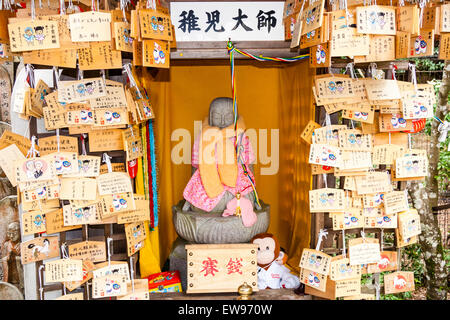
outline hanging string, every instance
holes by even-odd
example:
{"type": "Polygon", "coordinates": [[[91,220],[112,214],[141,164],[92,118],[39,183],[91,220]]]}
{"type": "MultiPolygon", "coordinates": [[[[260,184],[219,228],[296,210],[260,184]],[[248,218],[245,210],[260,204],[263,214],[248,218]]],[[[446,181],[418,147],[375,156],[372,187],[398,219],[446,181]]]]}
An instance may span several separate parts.
{"type": "Polygon", "coordinates": [[[345,231],[343,228],[342,233],[342,239],[343,247],[342,251],[343,255],[343,258],[346,258],[346,247],[345,240],[346,242],[345,235],[345,231]]]}
{"type": "MultiPolygon", "coordinates": [[[[230,57],[231,77],[232,96],[233,104],[234,123],[235,141],[235,151],[238,161],[241,165],[244,174],[247,178],[250,183],[255,196],[255,200],[260,209],[261,207],[259,197],[256,189],[256,185],[254,180],[249,174],[247,166],[241,157],[241,153],[239,150],[243,151],[243,146],[241,150],[242,143],[240,143],[239,143],[237,126],[238,114],[237,95],[236,91],[235,78],[235,60],[234,62],[235,56],[234,51],[238,50],[233,47],[233,49],[228,51],[230,57]]],[[[227,46],[232,46],[231,41],[229,41],[227,46]]],[[[242,142],[243,133],[241,136],[241,142],[242,142]]]]}
{"type": "Polygon", "coordinates": [[[408,149],[412,149],[412,146],[411,133],[408,133],[408,149]]]}
{"type": "Polygon", "coordinates": [[[84,78],[84,74],[83,70],[79,69],[78,68],[77,78],[78,80],[82,80],[84,78]]]}
{"type": "Polygon", "coordinates": [[[135,292],[134,281],[134,271],[133,258],[134,257],[130,256],[130,275],[132,287],[132,291],[133,293],[135,292]]]}
{"type": "Polygon", "coordinates": [[[66,243],[63,243],[61,246],[61,251],[62,259],[69,259],[69,256],[67,252],[67,247],[66,243]]]}
{"type": "Polygon", "coordinates": [[[417,92],[417,81],[416,72],[416,68],[415,64],[411,63],[409,63],[409,69],[411,72],[411,82],[413,83],[415,91],[416,94],[417,92]]]}
{"type": "Polygon", "coordinates": [[[348,18],[349,14],[347,4],[347,0],[342,0],[343,6],[343,8],[345,11],[346,26],[348,27],[349,23],[348,22],[348,18]]]}
{"type": "Polygon", "coordinates": [[[39,155],[39,151],[36,150],[36,136],[33,135],[31,141],[31,146],[27,153],[26,158],[32,157],[36,157],[36,155],[39,155]]]}
{"type": "Polygon", "coordinates": [[[82,154],[83,156],[87,155],[86,148],[85,140],[87,136],[85,133],[81,133],[80,136],[80,138],[82,145],[81,144],[82,150],[82,154]]]}
{"type": "Polygon", "coordinates": [[[354,70],[354,63],[352,62],[353,63],[348,63],[346,66],[345,73],[349,72],[351,78],[355,79],[356,78],[357,80],[357,77],[354,70]]]}
{"type": "Polygon", "coordinates": [[[105,81],[106,83],[106,74],[105,69],[100,69],[100,74],[104,82],[105,81]]]}
{"type": "Polygon", "coordinates": [[[325,173],[323,173],[322,176],[325,186],[325,188],[328,188],[327,183],[327,174],[325,173]]]}
{"type": "Polygon", "coordinates": [[[123,69],[125,73],[126,73],[130,83],[130,87],[135,88],[137,93],[137,96],[141,99],[143,99],[143,96],[140,91],[134,78],[131,68],[131,63],[128,63],[123,65],[123,69]]]}
{"type": "MultiPolygon", "coordinates": [[[[450,129],[450,123],[447,121],[443,121],[438,118],[439,117],[434,116],[435,119],[440,122],[439,126],[438,127],[438,131],[440,134],[438,138],[438,142],[440,143],[444,143],[446,140],[448,133],[448,132],[450,129]]],[[[450,143],[448,148],[450,149],[450,143]]]]}
{"type": "Polygon", "coordinates": [[[391,132],[389,132],[388,135],[388,144],[391,145],[391,132]]]}
{"type": "Polygon", "coordinates": [[[382,252],[384,245],[384,230],[385,229],[381,228],[380,241],[380,246],[382,252]]]}
{"type": "Polygon", "coordinates": [[[352,129],[355,129],[354,122],[351,118],[350,121],[350,122],[352,129]]]}
{"type": "Polygon", "coordinates": [[[327,233],[326,229],[320,229],[318,237],[318,242],[317,242],[315,250],[320,251],[320,247],[323,239],[323,237],[327,238],[328,232],[327,233]]]}
{"type": "Polygon", "coordinates": [[[35,5],[35,1],[33,0],[31,0],[31,9],[30,7],[31,13],[31,19],[34,20],[36,19],[35,5]]]}
{"type": "Polygon", "coordinates": [[[40,300],[43,300],[43,292],[44,288],[43,290],[42,275],[42,269],[44,269],[44,265],[40,265],[38,270],[39,282],[39,288],[40,300]]]}
{"type": "Polygon", "coordinates": [[[35,88],[35,84],[34,67],[30,64],[26,64],[25,67],[27,75],[27,82],[31,88],[35,88]]]}
{"type": "Polygon", "coordinates": [[[305,59],[309,57],[309,54],[306,54],[287,58],[273,57],[266,57],[261,55],[259,56],[254,55],[242,50],[240,50],[234,47],[231,41],[227,41],[227,49],[230,56],[232,52],[236,52],[242,55],[255,60],[260,61],[270,61],[289,62],[293,62],[305,59]]]}
{"type": "Polygon", "coordinates": [[[332,134],[331,125],[331,119],[329,114],[325,111],[325,116],[324,121],[322,125],[323,127],[325,124],[326,128],[326,137],[327,143],[330,139],[331,141],[332,134]]]}
{"type": "Polygon", "coordinates": [[[109,173],[113,172],[111,163],[110,159],[112,159],[112,157],[110,157],[107,153],[103,153],[103,159],[102,159],[104,163],[106,163],[108,169],[108,173],[109,173]]]}
{"type": "Polygon", "coordinates": [[[120,6],[121,11],[122,9],[123,19],[125,23],[128,23],[128,21],[126,17],[126,11],[125,11],[128,4],[128,1],[130,0],[120,0],[119,4],[120,6]]]}
{"type": "Polygon", "coordinates": [[[423,20],[423,16],[424,8],[426,5],[427,1],[425,0],[419,0],[418,2],[420,10],[419,19],[419,26],[420,30],[422,28],[423,20]]]}
{"type": "Polygon", "coordinates": [[[60,138],[59,129],[56,129],[56,133],[57,145],[57,151],[59,154],[60,150],[60,138]]]}
{"type": "MultiPolygon", "coordinates": [[[[235,55],[234,50],[228,50],[229,55],[230,59],[231,77],[232,98],[233,102],[234,125],[235,135],[235,145],[236,155],[238,151],[238,142],[237,123],[238,115],[237,96],[235,84],[235,55]]],[[[231,41],[227,42],[231,45],[231,41]]]]}
{"type": "Polygon", "coordinates": [[[55,66],[52,68],[53,72],[54,83],[55,89],[58,89],[59,85],[59,81],[60,77],[59,75],[59,71],[58,67],[55,66]]]}
{"type": "Polygon", "coordinates": [[[365,235],[364,226],[362,231],[361,229],[361,236],[363,240],[364,243],[366,239],[365,240],[365,235]]]}
{"type": "Polygon", "coordinates": [[[108,262],[108,268],[110,268],[111,264],[111,248],[110,244],[113,240],[112,238],[108,237],[107,240],[107,246],[108,262]]]}
{"type": "Polygon", "coordinates": [[[369,64],[369,68],[371,75],[372,79],[376,79],[377,64],[372,62],[372,63],[369,64]]]}

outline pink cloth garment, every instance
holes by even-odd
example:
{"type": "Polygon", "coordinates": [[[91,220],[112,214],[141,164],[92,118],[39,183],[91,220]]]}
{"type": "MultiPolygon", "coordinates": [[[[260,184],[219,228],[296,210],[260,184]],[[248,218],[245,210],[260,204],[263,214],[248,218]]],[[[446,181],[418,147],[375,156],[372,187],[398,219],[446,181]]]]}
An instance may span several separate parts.
{"type": "MultiPolygon", "coordinates": [[[[253,207],[251,203],[247,198],[241,197],[240,202],[241,214],[243,225],[246,227],[250,227],[256,222],[257,218],[255,212],[253,211],[253,207]]],[[[235,214],[237,206],[237,198],[235,198],[228,202],[227,207],[222,216],[227,217],[235,214]]]]}
{"type": "MultiPolygon", "coordinates": [[[[210,212],[218,203],[226,191],[230,192],[234,195],[239,191],[242,197],[241,198],[252,191],[252,187],[250,181],[245,175],[241,166],[239,164],[238,169],[238,177],[236,185],[234,188],[224,185],[224,191],[218,196],[214,198],[209,198],[202,184],[199,170],[196,171],[191,178],[185,188],[183,194],[184,199],[186,200],[196,207],[208,212],[210,212]]],[[[244,148],[242,158],[246,164],[254,163],[255,158],[249,139],[244,133],[242,140],[242,144],[244,148]]],[[[198,136],[194,143],[192,155],[192,165],[198,169],[198,158],[200,136],[198,136]]],[[[254,176],[250,170],[247,170],[250,176],[254,181],[254,176]]],[[[235,139],[233,136],[231,139],[235,139]]]]}

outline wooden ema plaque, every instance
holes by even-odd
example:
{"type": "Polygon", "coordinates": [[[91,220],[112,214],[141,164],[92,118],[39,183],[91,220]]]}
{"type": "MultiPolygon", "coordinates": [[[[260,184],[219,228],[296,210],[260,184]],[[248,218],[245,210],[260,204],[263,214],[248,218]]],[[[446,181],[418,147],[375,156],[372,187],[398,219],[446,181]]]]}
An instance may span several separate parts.
{"type": "Polygon", "coordinates": [[[258,291],[257,280],[257,244],[203,244],[199,245],[186,245],[187,255],[187,293],[206,293],[229,292],[237,292],[239,286],[245,282],[252,287],[253,291],[258,291]]]}
{"type": "Polygon", "coordinates": [[[321,291],[317,289],[310,286],[305,286],[305,294],[309,294],[326,299],[335,300],[336,298],[355,295],[359,295],[361,292],[361,278],[357,276],[357,278],[342,280],[335,281],[327,279],[325,291],[321,291]]]}

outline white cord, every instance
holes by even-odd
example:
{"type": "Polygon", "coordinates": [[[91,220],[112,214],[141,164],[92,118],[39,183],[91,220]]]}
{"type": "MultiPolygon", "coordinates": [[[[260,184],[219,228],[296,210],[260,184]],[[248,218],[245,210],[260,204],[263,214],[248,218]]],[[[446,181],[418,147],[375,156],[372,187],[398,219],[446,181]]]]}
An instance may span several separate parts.
{"type": "Polygon", "coordinates": [[[318,241],[316,246],[316,250],[319,251],[320,249],[321,244],[323,237],[327,238],[328,232],[327,233],[326,229],[320,229],[318,237],[318,241]]]}

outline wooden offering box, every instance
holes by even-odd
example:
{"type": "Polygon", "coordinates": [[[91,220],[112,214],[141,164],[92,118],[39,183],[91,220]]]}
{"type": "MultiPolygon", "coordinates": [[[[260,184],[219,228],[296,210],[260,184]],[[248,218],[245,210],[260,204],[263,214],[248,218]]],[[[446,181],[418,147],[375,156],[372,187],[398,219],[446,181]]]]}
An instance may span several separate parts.
{"type": "Polygon", "coordinates": [[[258,291],[257,280],[257,244],[201,244],[197,245],[186,245],[187,255],[187,293],[206,293],[229,292],[237,292],[239,287],[245,282],[252,287],[253,291],[258,291]]]}

